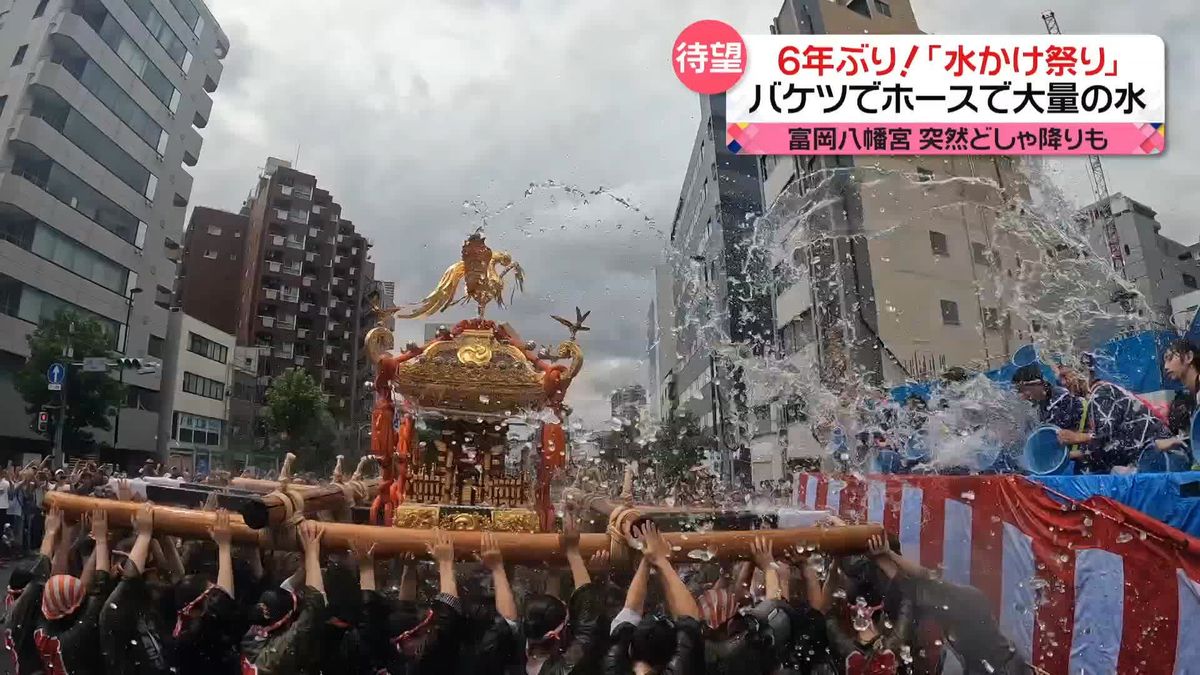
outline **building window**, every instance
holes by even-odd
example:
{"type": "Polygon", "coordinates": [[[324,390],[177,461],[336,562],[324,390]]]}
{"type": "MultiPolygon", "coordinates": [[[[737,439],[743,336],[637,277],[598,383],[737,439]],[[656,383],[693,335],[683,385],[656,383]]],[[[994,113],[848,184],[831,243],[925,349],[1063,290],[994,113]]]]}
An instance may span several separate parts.
{"type": "Polygon", "coordinates": [[[181,412],[175,412],[175,426],[172,438],[182,443],[211,446],[220,446],[223,421],[216,419],[193,415],[181,412]]]}
{"type": "Polygon", "coordinates": [[[936,256],[949,257],[949,252],[948,245],[946,236],[942,233],[934,231],[929,231],[930,244],[932,253],[936,256]]]}
{"type": "Polygon", "coordinates": [[[236,238],[241,238],[241,232],[239,231],[234,231],[233,235],[235,239],[236,238]]]}
{"type": "Polygon", "coordinates": [[[955,301],[941,300],[940,305],[942,320],[944,325],[959,325],[958,305],[955,301]]]}
{"type": "Polygon", "coordinates": [[[63,234],[16,207],[11,206],[0,212],[0,238],[112,291],[121,294],[126,290],[129,271],[91,248],[63,234]]]}
{"type": "Polygon", "coordinates": [[[147,112],[143,109],[95,62],[89,58],[81,56],[64,49],[55,48],[51,56],[51,60],[65,69],[98,99],[160,156],[165,150],[169,137],[147,112]]]}
{"type": "Polygon", "coordinates": [[[143,82],[161,103],[173,113],[177,111],[180,95],[171,82],[152,62],[138,44],[109,12],[101,6],[97,11],[84,11],[76,8],[76,12],[110,48],[143,82]]]}
{"type": "Polygon", "coordinates": [[[999,310],[996,308],[983,308],[983,324],[985,329],[992,330],[999,330],[1001,327],[999,310]]]}
{"type": "Polygon", "coordinates": [[[148,341],[147,350],[147,356],[158,358],[163,358],[165,342],[164,338],[150,334],[148,341]]]}
{"type": "Polygon", "coordinates": [[[209,235],[216,236],[221,236],[222,230],[219,226],[210,225],[205,229],[209,235]]]}
{"type": "Polygon", "coordinates": [[[917,182],[928,182],[932,180],[934,174],[932,170],[927,169],[923,167],[917,167],[917,182]]]}
{"type": "Polygon", "coordinates": [[[1196,277],[1185,273],[1182,276],[1183,283],[1186,287],[1194,289],[1198,288],[1196,277]]]}
{"type": "Polygon", "coordinates": [[[984,244],[976,242],[972,242],[972,258],[975,263],[981,265],[988,266],[992,264],[991,253],[984,244]]]}
{"type": "Polygon", "coordinates": [[[16,53],[10,66],[16,66],[21,64],[24,60],[27,50],[28,45],[21,45],[16,52],[16,53]]]}
{"type": "Polygon", "coordinates": [[[204,258],[212,260],[216,260],[218,256],[217,251],[213,250],[205,250],[203,254],[204,258]]]}
{"type": "Polygon", "coordinates": [[[0,273],[0,312],[35,325],[54,318],[60,311],[69,311],[97,320],[111,337],[114,351],[119,343],[118,337],[122,331],[121,325],[117,322],[66,301],[0,273]]]}
{"type": "Polygon", "coordinates": [[[49,0],[40,0],[35,10],[32,18],[37,18],[41,17],[44,13],[47,7],[49,0]]]}
{"type": "Polygon", "coordinates": [[[108,136],[55,94],[35,94],[30,114],[44,121],[126,184],[147,198],[152,198],[157,186],[157,177],[130,155],[108,136]]]}
{"type": "Polygon", "coordinates": [[[193,332],[189,332],[188,351],[205,357],[223,364],[227,362],[228,348],[193,332]]]}
{"type": "Polygon", "coordinates": [[[883,16],[892,17],[892,11],[889,4],[881,0],[875,0],[874,4],[877,12],[883,16]]]}
{"type": "Polygon", "coordinates": [[[32,159],[25,154],[17,154],[12,166],[12,173],[27,180],[127,242],[140,249],[144,246],[146,225],[76,176],[51,160],[32,159]]]}
{"type": "Polygon", "coordinates": [[[224,399],[224,383],[204,377],[185,371],[183,381],[183,391],[189,393],[219,401],[224,399]]]}

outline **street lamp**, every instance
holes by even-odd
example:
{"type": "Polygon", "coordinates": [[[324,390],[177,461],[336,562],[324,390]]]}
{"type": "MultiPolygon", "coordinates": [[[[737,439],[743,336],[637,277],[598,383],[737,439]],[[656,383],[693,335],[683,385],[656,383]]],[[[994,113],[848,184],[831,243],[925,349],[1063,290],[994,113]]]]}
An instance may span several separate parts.
{"type": "MultiPolygon", "coordinates": [[[[126,298],[127,302],[127,311],[125,321],[125,329],[124,340],[122,346],[122,356],[128,356],[128,343],[130,336],[130,324],[133,305],[135,295],[143,292],[143,288],[135,287],[128,291],[126,298]]],[[[118,449],[120,419],[121,417],[121,410],[124,405],[125,401],[123,400],[117,404],[114,426],[113,444],[114,450],[118,449]]],[[[122,385],[123,391],[124,373],[125,369],[123,365],[118,368],[119,372],[119,381],[122,385]]]]}

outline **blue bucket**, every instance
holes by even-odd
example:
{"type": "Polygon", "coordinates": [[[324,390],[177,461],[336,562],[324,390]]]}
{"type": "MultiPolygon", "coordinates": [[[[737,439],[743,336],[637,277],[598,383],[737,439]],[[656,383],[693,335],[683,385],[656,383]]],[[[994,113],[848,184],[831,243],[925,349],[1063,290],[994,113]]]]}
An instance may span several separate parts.
{"type": "Polygon", "coordinates": [[[1032,344],[1028,344],[1021,347],[1012,355],[1011,360],[1012,364],[1018,368],[1038,363],[1040,360],[1037,351],[1036,346],[1032,344]]]}
{"type": "Polygon", "coordinates": [[[1198,410],[1193,414],[1189,428],[1189,438],[1193,447],[1200,441],[1200,410],[1198,410]]]}
{"type": "Polygon", "coordinates": [[[1028,436],[1024,446],[1024,458],[1026,467],[1030,473],[1038,475],[1057,475],[1066,474],[1068,467],[1068,448],[1059,442],[1057,436],[1059,428],[1049,425],[1040,427],[1028,436]]]}
{"type": "Polygon", "coordinates": [[[881,450],[874,455],[871,462],[870,473],[883,474],[893,474],[900,473],[903,467],[903,463],[900,454],[891,450],[881,450]]]}
{"type": "Polygon", "coordinates": [[[1138,459],[1137,468],[1138,473],[1169,473],[1186,471],[1190,468],[1191,463],[1185,452],[1178,448],[1168,452],[1161,451],[1151,445],[1142,451],[1138,459]]]}
{"type": "Polygon", "coordinates": [[[904,445],[902,454],[904,459],[916,462],[926,462],[931,456],[928,441],[927,434],[922,430],[911,435],[907,440],[904,445]]]}

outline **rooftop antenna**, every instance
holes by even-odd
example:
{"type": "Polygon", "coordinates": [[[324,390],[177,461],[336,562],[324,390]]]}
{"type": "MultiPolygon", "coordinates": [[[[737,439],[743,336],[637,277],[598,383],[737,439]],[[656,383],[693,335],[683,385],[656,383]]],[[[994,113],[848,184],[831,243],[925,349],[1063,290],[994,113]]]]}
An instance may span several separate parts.
{"type": "Polygon", "coordinates": [[[298,169],[298,164],[300,153],[301,147],[301,143],[298,142],[297,147],[295,158],[293,165],[293,167],[298,169]]]}

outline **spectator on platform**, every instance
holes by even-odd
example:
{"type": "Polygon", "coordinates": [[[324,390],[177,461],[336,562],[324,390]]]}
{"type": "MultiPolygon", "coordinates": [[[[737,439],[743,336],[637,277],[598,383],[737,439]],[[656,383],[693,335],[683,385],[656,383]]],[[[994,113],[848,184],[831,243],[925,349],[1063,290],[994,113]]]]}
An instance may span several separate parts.
{"type": "Polygon", "coordinates": [[[1187,339],[1177,339],[1170,343],[1164,353],[1163,362],[1163,370],[1169,378],[1183,384],[1192,397],[1193,409],[1200,396],[1200,350],[1187,339]]]}
{"type": "Polygon", "coordinates": [[[1030,364],[1017,369],[1011,378],[1020,397],[1034,405],[1037,410],[1039,422],[1064,429],[1079,430],[1083,415],[1083,400],[1061,386],[1048,382],[1037,364],[1030,364]]]}
{"type": "Polygon", "coordinates": [[[1060,429],[1058,436],[1060,442],[1066,445],[1079,445],[1070,453],[1084,473],[1108,473],[1116,469],[1134,466],[1143,450],[1156,447],[1158,441],[1171,438],[1171,434],[1165,423],[1157,417],[1142,399],[1119,385],[1099,379],[1096,375],[1094,360],[1088,357],[1084,362],[1088,369],[1089,394],[1085,404],[1085,431],[1060,429]]]}

